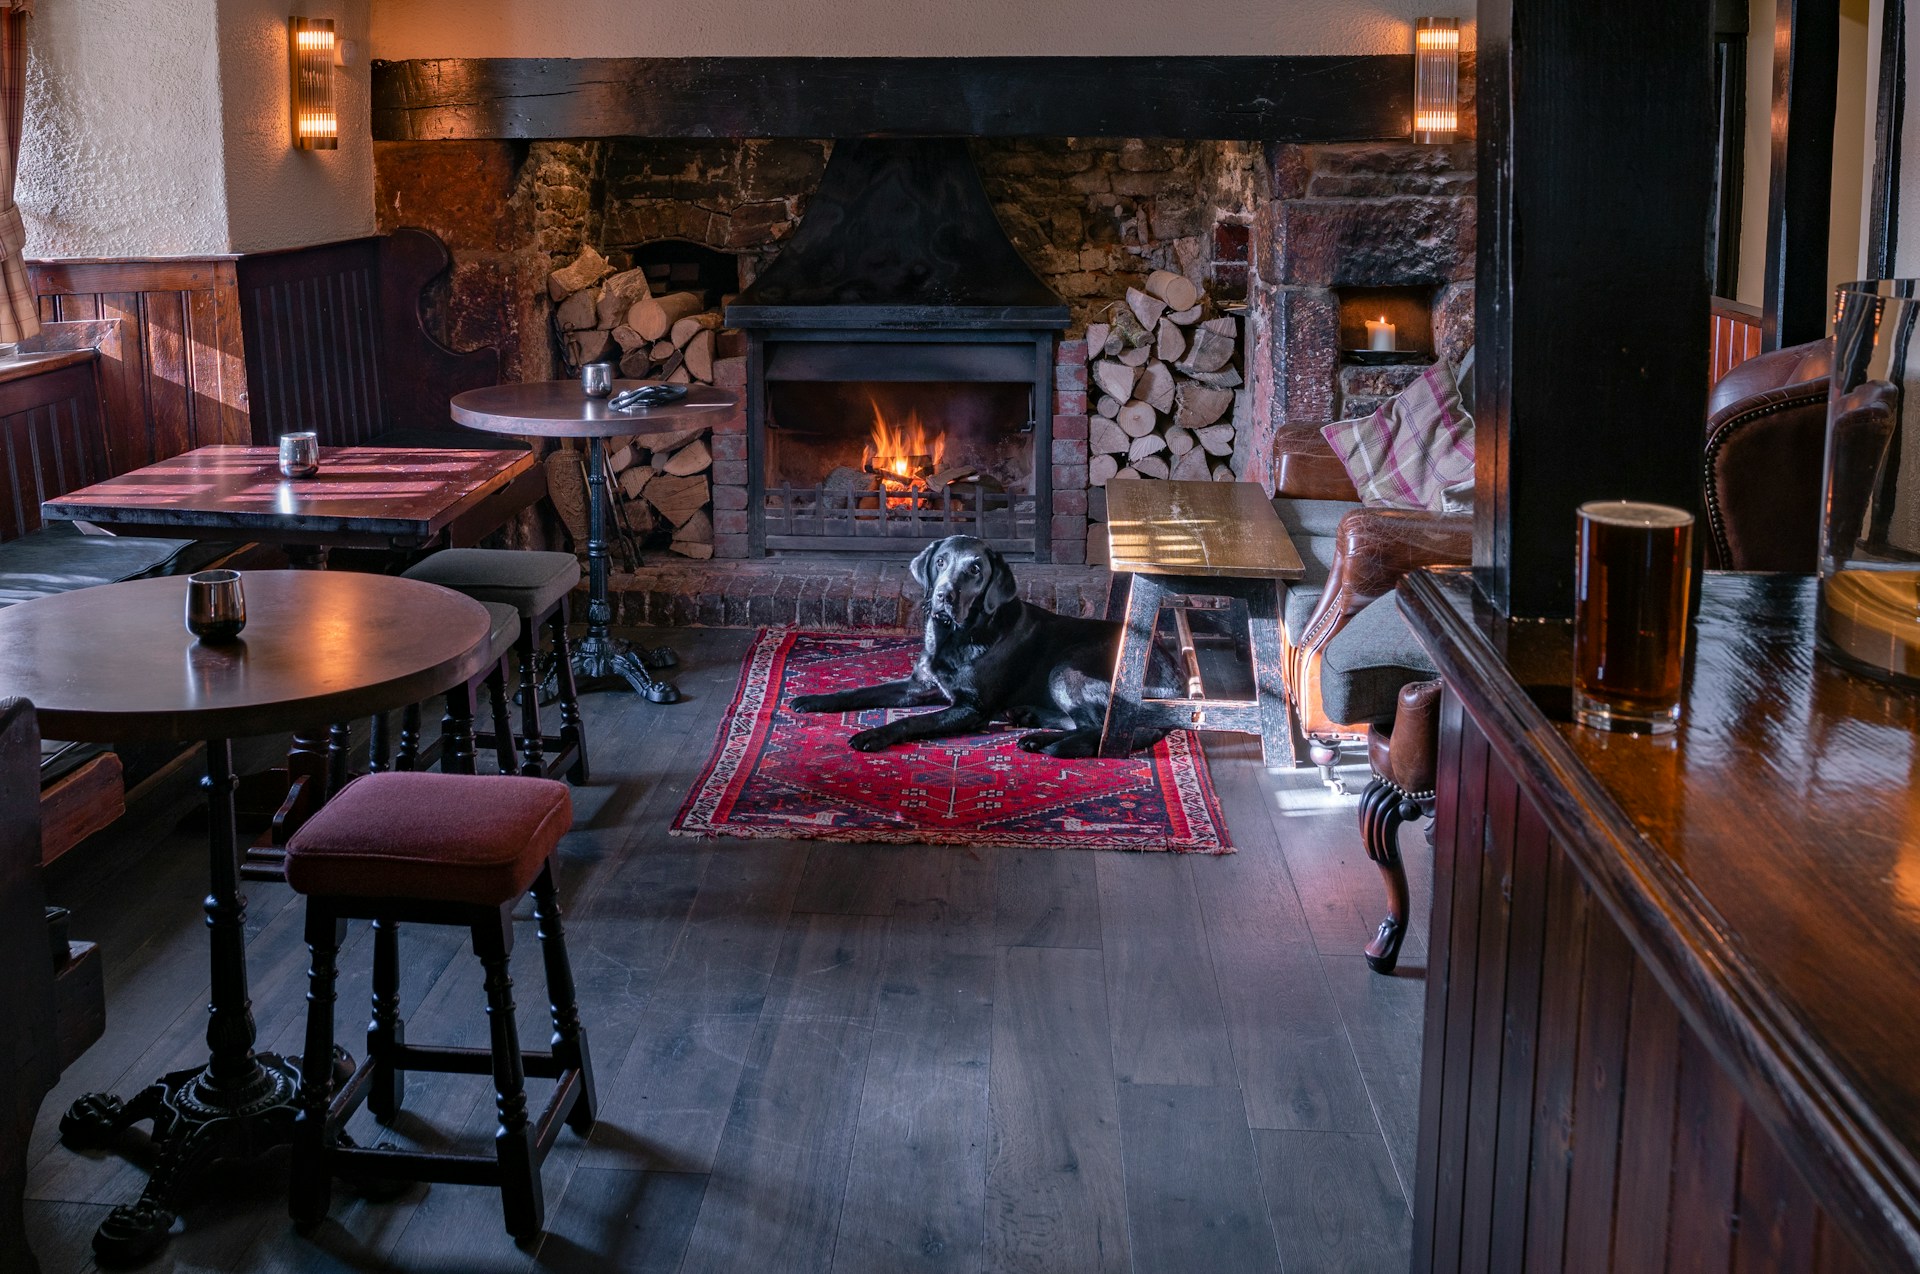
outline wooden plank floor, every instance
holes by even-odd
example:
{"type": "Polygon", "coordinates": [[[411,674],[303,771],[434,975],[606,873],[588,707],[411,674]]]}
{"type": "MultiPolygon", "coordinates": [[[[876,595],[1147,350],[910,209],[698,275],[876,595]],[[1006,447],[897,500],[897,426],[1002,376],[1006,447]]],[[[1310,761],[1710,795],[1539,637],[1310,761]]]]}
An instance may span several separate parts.
{"type": "MultiPolygon", "coordinates": [[[[1406,1268],[1425,933],[1416,925],[1396,978],[1370,975],[1358,954],[1383,908],[1379,880],[1360,848],[1352,800],[1327,793],[1311,770],[1268,774],[1251,739],[1211,734],[1205,744],[1238,854],[1214,857],[681,839],[666,829],[708,749],[751,635],[738,629],[675,634],[684,702],[665,709],[623,694],[586,698],[595,783],[576,792],[577,827],[563,846],[562,901],[601,1093],[601,1123],[586,1142],[564,1132],[547,1165],[548,1233],[527,1250],[506,1238],[490,1191],[439,1185],[376,1204],[340,1193],[328,1223],[302,1237],[284,1219],[285,1155],[225,1174],[150,1269],[187,1271],[950,1271],[1392,1271],[1406,1268]]],[[[202,1056],[207,954],[200,905],[205,857],[189,775],[96,844],[61,861],[50,892],[74,911],[74,934],[103,943],[109,1001],[108,1031],[45,1102],[33,1145],[27,1224],[47,1274],[92,1270],[87,1240],[110,1206],[138,1194],[141,1174],[121,1156],[71,1153],[57,1143],[57,1116],[83,1090],[131,1092],[154,1075],[202,1056]]],[[[412,1042],[486,1043],[478,963],[450,931],[403,931],[403,998],[412,1042]]],[[[298,1050],[306,967],[297,903],[283,886],[250,885],[249,958],[261,1048],[298,1050]]],[[[412,1075],[403,1119],[379,1131],[361,1114],[355,1136],[423,1147],[487,1147],[494,1103],[482,1077],[412,1075]]],[[[370,978],[368,933],[357,923],[342,956],[339,1038],[351,1048],[360,1036],[370,978]]],[[[547,1034],[537,943],[526,918],[514,957],[523,1040],[547,1034]]],[[[1408,831],[1417,917],[1426,915],[1429,851],[1408,831]]]]}

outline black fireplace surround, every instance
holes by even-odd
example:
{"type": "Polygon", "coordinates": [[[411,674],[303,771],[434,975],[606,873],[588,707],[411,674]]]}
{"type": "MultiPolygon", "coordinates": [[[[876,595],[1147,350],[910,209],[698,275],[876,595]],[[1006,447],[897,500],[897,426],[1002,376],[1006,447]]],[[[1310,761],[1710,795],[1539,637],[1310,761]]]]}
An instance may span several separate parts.
{"type": "Polygon", "coordinates": [[[748,334],[746,391],[749,539],[752,555],[812,551],[909,553],[933,536],[961,530],[987,538],[1003,551],[1037,561],[1049,557],[1054,339],[1069,323],[1069,309],[1033,272],[1001,228],[963,141],[956,139],[840,140],[798,227],[775,261],[727,308],[727,324],[748,334]],[[769,482],[770,432],[803,424],[779,418],[770,391],[783,382],[827,382],[1021,385],[1025,394],[995,396],[1015,405],[997,427],[1026,441],[1028,489],[989,490],[964,482],[906,501],[769,482]]]}

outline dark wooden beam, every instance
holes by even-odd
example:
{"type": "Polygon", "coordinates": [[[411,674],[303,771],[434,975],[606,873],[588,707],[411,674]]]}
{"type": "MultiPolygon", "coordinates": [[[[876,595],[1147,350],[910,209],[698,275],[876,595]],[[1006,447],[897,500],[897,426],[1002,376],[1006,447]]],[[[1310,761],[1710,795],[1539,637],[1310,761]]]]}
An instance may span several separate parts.
{"type": "Polygon", "coordinates": [[[1590,499],[1633,497],[1699,511],[1699,468],[1709,364],[1708,230],[1711,207],[1715,124],[1710,0],[1617,0],[1604,4],[1569,4],[1564,0],[1480,0],[1478,26],[1479,177],[1476,390],[1478,461],[1474,559],[1481,590],[1503,612],[1527,618],[1571,614],[1575,508],[1590,499]]]}
{"type": "Polygon", "coordinates": [[[1897,273],[1898,230],[1904,117],[1906,42],[1903,0],[1889,0],[1884,7],[1880,37],[1874,161],[1871,185],[1866,272],[1871,277],[1890,278],[1897,273]]]}
{"type": "Polygon", "coordinates": [[[1771,350],[1824,337],[1829,308],[1827,280],[1833,144],[1838,78],[1839,0],[1777,0],[1771,115],[1772,146],[1763,304],[1763,347],[1771,350]]]}
{"type": "Polygon", "coordinates": [[[1412,102],[1412,55],[1347,56],[823,58],[784,57],[413,60],[372,64],[372,131],[376,141],[590,137],[1107,136],[1254,139],[1297,142],[1378,140],[1409,137],[1412,102]]]}

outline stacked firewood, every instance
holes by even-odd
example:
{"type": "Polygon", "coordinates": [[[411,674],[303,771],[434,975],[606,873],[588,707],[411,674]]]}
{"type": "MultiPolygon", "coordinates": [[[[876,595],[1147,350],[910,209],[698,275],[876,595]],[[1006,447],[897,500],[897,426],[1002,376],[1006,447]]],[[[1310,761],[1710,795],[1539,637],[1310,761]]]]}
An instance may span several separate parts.
{"type": "MultiPolygon", "coordinates": [[[[609,439],[606,445],[610,548],[616,560],[630,569],[638,563],[641,550],[663,544],[674,552],[696,559],[712,558],[714,532],[710,513],[712,457],[707,427],[668,433],[609,439]]],[[[586,547],[589,527],[586,453],[567,446],[547,457],[549,494],[579,549],[586,547]]]]}
{"type": "Polygon", "coordinates": [[[698,279],[678,277],[675,272],[698,273],[691,268],[661,264],[618,271],[589,245],[574,263],[549,275],[548,287],[564,362],[570,374],[588,362],[618,361],[621,377],[684,384],[712,384],[714,359],[745,353],[745,334],[723,328],[724,296],[710,306],[707,292],[679,286],[698,279]]]}
{"type": "Polygon", "coordinates": [[[1208,305],[1198,286],[1182,275],[1159,269],[1148,276],[1142,288],[1128,288],[1124,302],[1115,303],[1109,320],[1088,325],[1089,391],[1094,400],[1089,429],[1089,484],[1102,487],[1113,477],[1231,481],[1235,426],[1231,418],[1241,374],[1234,366],[1239,346],[1238,324],[1231,315],[1206,316],[1208,305]]]}

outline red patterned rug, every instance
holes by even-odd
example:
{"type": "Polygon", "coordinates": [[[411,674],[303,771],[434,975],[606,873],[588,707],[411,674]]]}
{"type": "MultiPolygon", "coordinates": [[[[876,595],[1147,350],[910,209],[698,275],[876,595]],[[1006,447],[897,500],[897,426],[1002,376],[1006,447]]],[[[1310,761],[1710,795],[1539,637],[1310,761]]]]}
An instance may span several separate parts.
{"type": "Polygon", "coordinates": [[[1204,756],[1193,734],[1176,730],[1150,752],[1123,759],[1064,760],[1019,750],[1015,731],[919,741],[875,753],[857,752],[846,744],[850,734],[908,712],[883,709],[841,714],[799,714],[787,706],[796,694],[826,692],[902,678],[909,673],[921,642],[913,637],[764,629],[757,636],[711,757],[673,822],[675,834],[782,839],[1214,853],[1231,852],[1204,756]]]}

